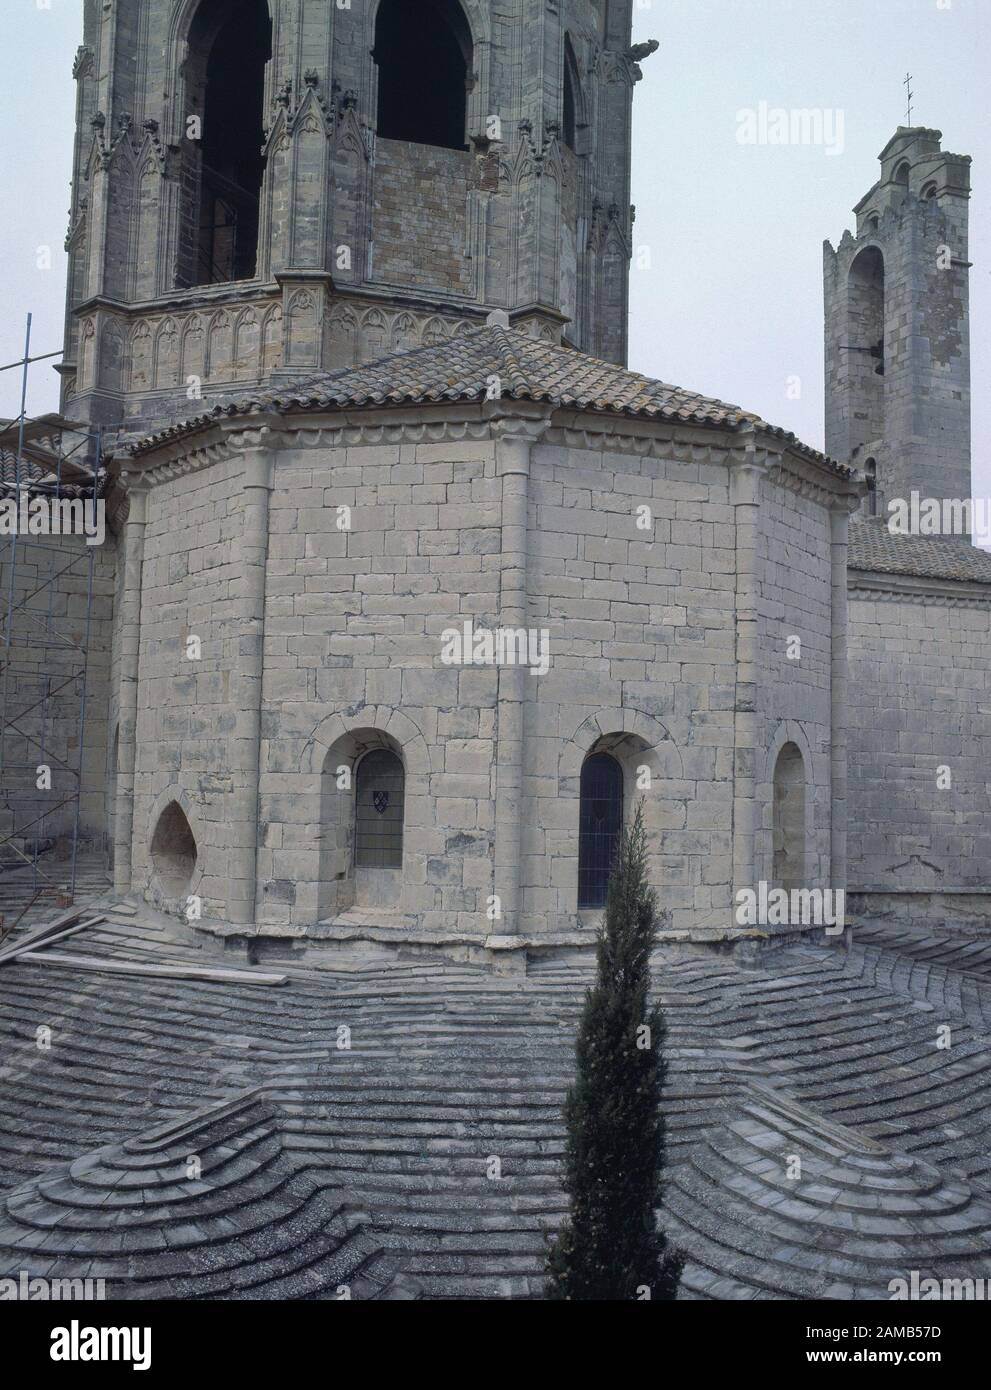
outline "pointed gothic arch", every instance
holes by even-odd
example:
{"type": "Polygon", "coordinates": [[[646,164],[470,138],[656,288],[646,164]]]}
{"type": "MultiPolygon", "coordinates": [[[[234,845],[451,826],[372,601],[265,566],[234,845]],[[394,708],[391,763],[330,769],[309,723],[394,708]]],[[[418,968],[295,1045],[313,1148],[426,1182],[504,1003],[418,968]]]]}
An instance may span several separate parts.
{"type": "Polygon", "coordinates": [[[168,901],[180,898],[189,890],[198,858],[197,844],[187,816],[179,801],[173,799],[165,806],[156,820],[149,851],[153,871],[158,887],[168,901]]]}
{"type": "Polygon", "coordinates": [[[152,355],[153,343],[150,327],[146,322],[140,321],[132,331],[129,344],[129,376],[127,389],[131,391],[141,391],[150,389],[153,367],[152,355]]]}
{"type": "Polygon", "coordinates": [[[282,366],[283,333],[282,328],[282,305],[274,305],[266,313],[262,324],[260,346],[262,374],[272,371],[282,366]]]}
{"type": "Polygon", "coordinates": [[[180,364],[180,339],[175,320],[170,317],[161,322],[156,331],[155,350],[154,385],[156,389],[172,388],[178,384],[180,364]]]}
{"type": "Polygon", "coordinates": [[[472,77],[473,45],[470,25],[458,0],[380,0],[375,22],[375,41],[372,55],[378,71],[377,133],[382,138],[454,149],[467,148],[467,94],[472,77]]]}

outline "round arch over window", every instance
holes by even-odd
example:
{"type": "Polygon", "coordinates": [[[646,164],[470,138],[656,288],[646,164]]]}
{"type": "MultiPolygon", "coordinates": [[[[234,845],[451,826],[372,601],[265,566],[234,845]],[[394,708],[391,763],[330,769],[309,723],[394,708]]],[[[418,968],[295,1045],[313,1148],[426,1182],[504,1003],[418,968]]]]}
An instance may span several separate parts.
{"type": "Polygon", "coordinates": [[[376,17],[374,59],[378,69],[377,134],[383,138],[453,149],[466,149],[467,90],[472,71],[472,36],[466,17],[457,0],[381,0],[376,17]]]}
{"type": "Polygon", "coordinates": [[[618,849],[623,827],[623,772],[620,764],[611,754],[599,752],[587,757],[582,767],[580,782],[578,894],[578,910],[600,908],[605,905],[609,879],[618,849]]]}

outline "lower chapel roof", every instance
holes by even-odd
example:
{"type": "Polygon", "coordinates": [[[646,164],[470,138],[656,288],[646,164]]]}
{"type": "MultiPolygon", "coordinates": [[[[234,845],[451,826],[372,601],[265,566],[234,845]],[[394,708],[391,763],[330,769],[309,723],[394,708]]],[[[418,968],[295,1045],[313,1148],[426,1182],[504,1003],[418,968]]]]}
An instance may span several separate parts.
{"type": "Polygon", "coordinates": [[[313,376],[249,396],[231,396],[199,416],[135,442],[131,450],[138,455],[209,426],[220,418],[267,412],[309,411],[324,412],[348,408],[481,402],[496,399],[545,403],[554,407],[729,430],[754,426],[789,444],[839,476],[852,478],[854,471],[801,444],[794,435],[739,407],[652,379],[618,365],[534,337],[520,330],[489,324],[437,344],[389,354],[373,362],[313,376]]]}
{"type": "Polygon", "coordinates": [[[970,544],[962,538],[903,535],[891,532],[885,518],[853,519],[849,528],[848,567],[853,570],[912,577],[985,584],[991,584],[991,553],[970,544]]]}

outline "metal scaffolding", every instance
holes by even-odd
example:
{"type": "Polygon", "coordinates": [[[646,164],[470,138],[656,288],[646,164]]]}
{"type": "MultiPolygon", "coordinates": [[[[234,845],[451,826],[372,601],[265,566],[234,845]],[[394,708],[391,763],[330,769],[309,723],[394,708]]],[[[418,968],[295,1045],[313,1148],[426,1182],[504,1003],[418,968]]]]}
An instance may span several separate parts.
{"type": "MultiPolygon", "coordinates": [[[[63,906],[71,905],[76,889],[87,708],[87,684],[94,587],[94,547],[60,544],[58,535],[24,535],[16,525],[0,537],[0,574],[4,579],[0,605],[0,886],[9,875],[17,880],[21,916],[40,899],[52,896],[63,906]],[[81,611],[71,591],[76,586],[85,596],[81,611]]],[[[28,380],[31,358],[31,319],[28,315],[24,357],[8,367],[21,367],[21,410],[16,420],[0,421],[0,501],[14,500],[20,510],[36,498],[96,504],[105,484],[100,434],[55,414],[28,419],[26,409],[28,380]]]]}

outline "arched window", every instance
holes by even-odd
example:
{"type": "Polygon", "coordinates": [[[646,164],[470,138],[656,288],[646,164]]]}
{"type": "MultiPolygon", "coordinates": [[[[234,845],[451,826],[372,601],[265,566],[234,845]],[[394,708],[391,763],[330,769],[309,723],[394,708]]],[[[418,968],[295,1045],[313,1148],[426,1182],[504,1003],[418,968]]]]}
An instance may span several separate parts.
{"type": "Polygon", "coordinates": [[[804,887],[806,826],[805,821],[805,770],[801,751],[795,743],[789,742],[781,748],[775,764],[773,783],[773,843],[772,886],[790,889],[804,887]]]}
{"type": "Polygon", "coordinates": [[[562,141],[571,151],[576,151],[576,139],[579,93],[579,73],[570,37],[566,34],[564,47],[563,98],[562,141]]]}
{"type": "Polygon", "coordinates": [[[608,753],[597,753],[587,757],[580,772],[578,907],[582,909],[602,908],[605,904],[609,879],[622,833],[623,813],[623,774],[619,762],[608,753]]]}
{"type": "Polygon", "coordinates": [[[376,749],[364,755],[357,767],[355,787],[355,865],[360,868],[402,868],[405,775],[401,759],[389,749],[376,749]]]}
{"type": "Polygon", "coordinates": [[[851,264],[848,281],[846,337],[841,346],[843,365],[852,406],[850,443],[851,453],[858,450],[868,454],[886,435],[886,415],[885,376],[887,364],[885,285],[885,264],[881,249],[869,245],[859,252],[851,264]]]}
{"type": "Polygon", "coordinates": [[[850,329],[852,336],[849,350],[863,355],[861,365],[879,376],[884,376],[884,350],[885,276],[883,255],[877,247],[867,247],[858,255],[851,266],[849,286],[850,329]]]}
{"type": "Polygon", "coordinates": [[[867,497],[867,510],[869,515],[873,517],[877,515],[877,495],[876,491],[877,477],[877,464],[875,458],[868,458],[863,466],[870,490],[867,497]]]}
{"type": "Polygon", "coordinates": [[[251,278],[256,274],[260,197],[264,164],[262,155],[265,66],[271,55],[271,25],[267,0],[203,0],[190,26],[185,74],[187,124],[183,146],[187,203],[180,248],[180,284],[226,283],[251,278]],[[189,139],[189,119],[195,117],[201,122],[201,139],[189,139]]]}
{"type": "Polygon", "coordinates": [[[472,70],[472,40],[467,20],[457,0],[381,0],[376,18],[374,60],[378,68],[377,133],[384,138],[453,149],[466,149],[467,86],[472,70]]]}
{"type": "Polygon", "coordinates": [[[901,162],[896,168],[893,176],[894,182],[906,188],[909,186],[910,168],[908,160],[901,162]]]}

